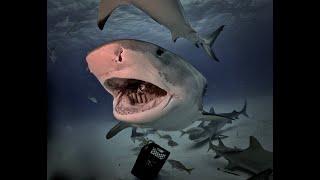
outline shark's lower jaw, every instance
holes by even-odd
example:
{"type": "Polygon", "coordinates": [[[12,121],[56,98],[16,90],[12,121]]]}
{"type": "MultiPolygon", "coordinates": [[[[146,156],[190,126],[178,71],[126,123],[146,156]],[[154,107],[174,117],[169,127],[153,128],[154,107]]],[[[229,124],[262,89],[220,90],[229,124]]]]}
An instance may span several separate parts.
{"type": "Polygon", "coordinates": [[[168,92],[155,85],[149,82],[144,81],[135,79],[117,78],[112,78],[106,80],[104,84],[112,92],[115,99],[114,109],[117,114],[122,115],[126,115],[144,112],[154,108],[158,106],[163,100],[167,98],[168,92]]]}

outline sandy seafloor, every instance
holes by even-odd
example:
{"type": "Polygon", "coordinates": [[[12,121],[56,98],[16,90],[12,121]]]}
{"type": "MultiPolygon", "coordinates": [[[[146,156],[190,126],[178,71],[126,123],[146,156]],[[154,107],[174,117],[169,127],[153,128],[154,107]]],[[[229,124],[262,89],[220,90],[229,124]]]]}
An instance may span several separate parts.
{"type": "MultiPolygon", "coordinates": [[[[47,163],[47,179],[51,179],[54,174],[59,174],[72,179],[119,180],[136,179],[130,172],[134,164],[137,157],[131,149],[138,146],[139,142],[133,143],[130,138],[131,132],[131,128],[126,129],[121,132],[110,140],[106,140],[105,136],[109,129],[113,127],[117,122],[116,120],[108,121],[105,119],[113,118],[111,113],[109,117],[104,117],[81,121],[85,123],[62,125],[58,126],[48,142],[47,163]]],[[[203,147],[195,148],[194,143],[185,136],[180,138],[180,132],[168,132],[179,145],[173,148],[169,147],[166,140],[160,138],[156,135],[149,135],[148,138],[155,141],[158,144],[171,152],[169,159],[173,159],[181,161],[185,166],[195,168],[190,175],[184,171],[179,171],[176,169],[172,169],[170,164],[166,162],[159,174],[158,179],[173,180],[179,179],[183,180],[194,179],[209,180],[247,179],[250,175],[240,171],[234,171],[241,176],[232,175],[217,170],[217,168],[223,168],[227,165],[227,161],[222,158],[218,159],[213,158],[215,154],[213,151],[207,152],[208,146],[207,142],[203,147]]],[[[247,98],[248,102],[247,111],[250,117],[249,119],[244,116],[223,128],[228,129],[223,133],[229,137],[222,140],[226,145],[231,147],[235,146],[243,148],[248,147],[249,140],[249,136],[254,135],[266,150],[273,151],[273,105],[272,96],[262,96],[258,97],[247,98]]],[[[220,102],[214,102],[213,104],[217,113],[222,112],[228,112],[234,109],[240,110],[243,104],[243,99],[239,99],[220,102]]],[[[206,103],[205,109],[209,108],[211,103],[206,103]]],[[[217,140],[212,142],[217,145],[217,140]]],[[[160,131],[161,135],[166,133],[160,131]]]]}

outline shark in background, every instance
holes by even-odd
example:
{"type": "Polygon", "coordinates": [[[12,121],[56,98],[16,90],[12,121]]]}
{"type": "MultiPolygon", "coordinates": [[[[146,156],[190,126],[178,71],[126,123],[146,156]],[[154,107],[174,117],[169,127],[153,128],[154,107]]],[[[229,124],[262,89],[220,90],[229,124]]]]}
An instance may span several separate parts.
{"type": "Polygon", "coordinates": [[[249,118],[249,115],[247,113],[247,100],[245,100],[244,104],[241,110],[239,111],[233,110],[232,112],[226,113],[216,113],[214,109],[214,107],[211,107],[209,111],[209,114],[214,114],[223,116],[227,117],[231,119],[239,119],[239,116],[242,115],[248,118],[249,118]]]}
{"type": "Polygon", "coordinates": [[[196,142],[202,142],[211,139],[223,138],[227,138],[229,136],[222,135],[223,130],[222,130],[227,124],[231,124],[233,120],[239,119],[239,115],[243,115],[248,118],[247,111],[247,102],[245,99],[245,103],[240,111],[233,110],[232,112],[228,113],[215,113],[214,109],[212,106],[209,111],[209,112],[204,111],[203,113],[205,114],[218,115],[232,119],[232,121],[224,120],[226,121],[212,121],[208,122],[206,121],[202,121],[198,126],[190,128],[186,130],[180,130],[181,134],[180,137],[181,137],[186,134],[190,135],[189,136],[189,140],[196,142]]]}
{"type": "Polygon", "coordinates": [[[170,30],[172,38],[174,42],[180,37],[187,39],[195,44],[196,47],[202,47],[209,56],[214,60],[219,61],[215,54],[211,49],[216,39],[225,26],[223,25],[221,26],[213,32],[207,37],[200,37],[198,33],[192,28],[190,24],[185,17],[183,8],[181,4],[180,0],[152,0],[154,1],[146,0],[101,0],[99,6],[98,23],[97,21],[98,27],[102,30],[105,24],[113,11],[118,7],[122,5],[132,5],[138,8],[147,14],[153,19],[160,24],[164,26],[170,30]]]}
{"type": "Polygon", "coordinates": [[[213,145],[211,141],[209,141],[209,149],[207,150],[212,150],[216,152],[216,156],[215,158],[221,157],[225,158],[228,162],[228,164],[225,168],[230,170],[234,170],[238,168],[242,168],[247,170],[255,174],[257,174],[264,171],[268,169],[273,169],[273,153],[269,151],[265,150],[256,138],[252,136],[250,136],[250,140],[249,147],[245,149],[240,149],[236,147],[232,148],[225,146],[223,142],[219,139],[219,144],[217,145],[213,145]]]}

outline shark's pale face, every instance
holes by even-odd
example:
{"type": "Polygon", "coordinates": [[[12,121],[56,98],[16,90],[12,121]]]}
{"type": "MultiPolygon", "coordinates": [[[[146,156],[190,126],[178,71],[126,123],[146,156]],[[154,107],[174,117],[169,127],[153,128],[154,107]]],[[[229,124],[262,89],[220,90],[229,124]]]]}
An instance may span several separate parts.
{"type": "Polygon", "coordinates": [[[175,67],[168,64],[168,61],[164,61],[159,58],[169,52],[165,52],[165,50],[152,44],[138,41],[128,40],[120,40],[105,45],[89,53],[86,59],[90,70],[98,79],[107,91],[114,97],[113,104],[113,113],[116,119],[138,125],[149,124],[160,119],[168,118],[168,114],[184,106],[185,101],[190,101],[190,98],[187,94],[185,84],[193,81],[188,78],[180,77],[185,75],[175,67]]]}

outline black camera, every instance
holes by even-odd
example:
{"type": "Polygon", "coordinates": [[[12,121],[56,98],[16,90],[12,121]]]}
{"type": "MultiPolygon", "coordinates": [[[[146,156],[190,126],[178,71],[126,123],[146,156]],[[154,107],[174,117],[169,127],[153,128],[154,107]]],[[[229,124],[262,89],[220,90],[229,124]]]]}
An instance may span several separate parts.
{"type": "Polygon", "coordinates": [[[133,169],[132,167],[131,173],[141,180],[145,180],[148,179],[148,180],[156,178],[156,177],[163,166],[165,162],[169,156],[170,152],[161,147],[153,142],[150,142],[144,146],[141,150],[135,163],[133,169]]]}

